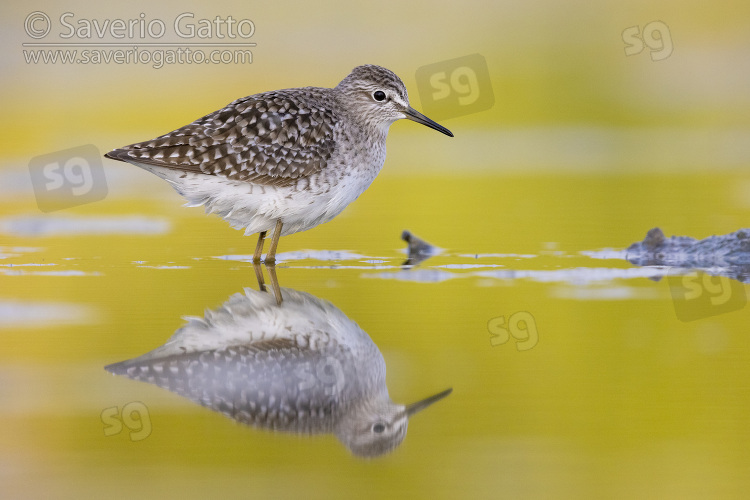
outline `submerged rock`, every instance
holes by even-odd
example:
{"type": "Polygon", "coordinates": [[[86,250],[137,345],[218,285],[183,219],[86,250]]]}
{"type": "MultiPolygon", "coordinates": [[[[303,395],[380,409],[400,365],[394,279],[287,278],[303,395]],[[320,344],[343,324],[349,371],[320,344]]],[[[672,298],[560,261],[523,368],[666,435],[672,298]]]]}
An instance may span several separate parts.
{"type": "Polygon", "coordinates": [[[408,257],[403,265],[407,266],[412,265],[417,265],[433,255],[439,254],[441,250],[414,235],[407,230],[404,230],[401,237],[408,245],[407,251],[408,257]]]}
{"type": "Polygon", "coordinates": [[[673,236],[668,239],[660,228],[652,228],[647,234],[643,241],[632,244],[626,251],[626,259],[631,263],[642,266],[669,266],[690,269],[701,269],[711,274],[722,275],[744,282],[750,282],[750,229],[742,229],[726,235],[708,237],[701,240],[685,236],[673,236]]]}

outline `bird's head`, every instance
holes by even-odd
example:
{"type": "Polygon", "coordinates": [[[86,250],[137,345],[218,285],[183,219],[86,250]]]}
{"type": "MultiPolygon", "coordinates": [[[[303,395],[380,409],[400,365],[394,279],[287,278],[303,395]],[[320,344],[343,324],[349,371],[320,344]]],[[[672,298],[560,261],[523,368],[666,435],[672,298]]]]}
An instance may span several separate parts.
{"type": "Polygon", "coordinates": [[[345,103],[348,109],[352,110],[354,116],[369,126],[386,133],[391,124],[400,119],[409,119],[439,131],[449,136],[454,137],[450,131],[412,108],[409,103],[407,90],[400,78],[388,69],[374,65],[365,65],[357,67],[343,80],[336,87],[345,103]]]}
{"type": "Polygon", "coordinates": [[[345,415],[335,431],[338,438],[355,455],[366,458],[373,458],[389,452],[399,446],[405,437],[410,417],[451,393],[453,389],[449,389],[407,406],[394,404],[387,396],[372,403],[361,406],[345,415]]]}

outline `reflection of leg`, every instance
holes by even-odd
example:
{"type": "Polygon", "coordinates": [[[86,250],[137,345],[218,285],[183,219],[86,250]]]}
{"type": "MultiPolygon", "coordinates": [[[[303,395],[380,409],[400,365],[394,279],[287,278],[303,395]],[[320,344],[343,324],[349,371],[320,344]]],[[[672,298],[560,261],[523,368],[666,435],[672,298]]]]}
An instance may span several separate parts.
{"type": "Polygon", "coordinates": [[[253,263],[255,264],[260,263],[261,259],[262,252],[267,231],[261,231],[259,234],[258,243],[257,241],[256,249],[253,256],[253,263]]]}
{"type": "Polygon", "coordinates": [[[271,264],[275,263],[275,257],[278,244],[281,233],[282,225],[282,220],[278,219],[276,225],[270,248],[266,256],[265,263],[267,264],[271,264]]]}
{"type": "Polygon", "coordinates": [[[266,291],[266,287],[264,281],[263,272],[260,263],[253,262],[253,266],[260,291],[266,291]]]}
{"type": "Polygon", "coordinates": [[[275,265],[271,264],[270,265],[266,265],[269,273],[269,277],[275,298],[276,298],[277,305],[280,305],[283,301],[275,269],[275,265]]]}

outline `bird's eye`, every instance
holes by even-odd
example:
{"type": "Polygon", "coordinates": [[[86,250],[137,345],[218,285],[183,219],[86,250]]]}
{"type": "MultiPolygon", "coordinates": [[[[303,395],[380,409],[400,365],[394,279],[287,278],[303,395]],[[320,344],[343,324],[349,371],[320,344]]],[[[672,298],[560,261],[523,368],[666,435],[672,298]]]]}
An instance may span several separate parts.
{"type": "Polygon", "coordinates": [[[378,424],[373,425],[372,429],[374,432],[379,434],[380,433],[384,432],[385,428],[385,425],[381,423],[376,423],[378,424]]]}
{"type": "Polygon", "coordinates": [[[384,101],[386,98],[386,94],[382,91],[378,90],[373,93],[373,98],[377,101],[384,101]]]}

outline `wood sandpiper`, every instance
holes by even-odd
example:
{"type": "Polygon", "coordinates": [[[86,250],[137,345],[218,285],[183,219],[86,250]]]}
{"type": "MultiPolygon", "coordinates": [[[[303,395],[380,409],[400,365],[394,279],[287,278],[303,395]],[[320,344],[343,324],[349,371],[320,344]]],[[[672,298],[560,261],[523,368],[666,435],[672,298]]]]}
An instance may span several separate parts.
{"type": "Polygon", "coordinates": [[[248,235],[260,233],[252,262],[260,262],[264,239],[272,236],[271,245],[265,259],[266,264],[274,264],[279,237],[310,229],[331,220],[368,188],[382,168],[386,154],[386,138],[390,125],[400,119],[410,119],[453,137],[450,131],[410,107],[405,85],[392,71],[375,65],[363,65],[356,68],[334,88],[305,87],[265,92],[242,98],[185,126],[152,140],[133,144],[108,152],[106,157],[130,163],[149,171],[170,183],[188,201],[187,206],[205,206],[207,212],[217,214],[248,235]]]}
{"type": "Polygon", "coordinates": [[[221,308],[206,311],[205,318],[192,318],[163,345],[137,358],[106,366],[111,373],[150,383],[169,390],[242,423],[265,429],[302,434],[334,434],[355,456],[376,457],[392,451],[403,442],[411,416],[452,393],[448,389],[409,405],[396,404],[390,399],[386,382],[386,365],[381,352],[366,332],[331,303],[303,292],[282,288],[283,302],[279,303],[271,294],[248,289],[232,296],[221,308]]]}

